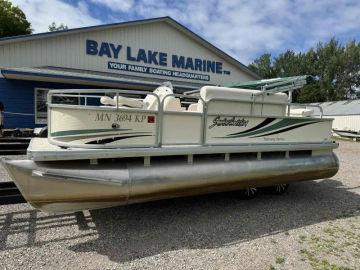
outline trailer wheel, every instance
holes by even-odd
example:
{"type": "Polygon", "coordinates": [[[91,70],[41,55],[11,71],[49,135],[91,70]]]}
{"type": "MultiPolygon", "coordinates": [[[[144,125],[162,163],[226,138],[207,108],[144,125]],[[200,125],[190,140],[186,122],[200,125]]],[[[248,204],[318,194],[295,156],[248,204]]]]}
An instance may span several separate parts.
{"type": "Polygon", "coordinates": [[[288,190],[289,184],[277,184],[279,185],[272,186],[271,189],[271,193],[278,195],[284,194],[288,190]]]}
{"type": "Polygon", "coordinates": [[[252,199],[256,197],[258,193],[258,189],[253,187],[248,187],[250,188],[247,188],[241,191],[241,197],[244,199],[248,200],[252,199]]]}
{"type": "Polygon", "coordinates": [[[48,136],[48,127],[46,126],[44,127],[40,130],[40,131],[38,135],[38,137],[43,138],[47,138],[48,136]]]}

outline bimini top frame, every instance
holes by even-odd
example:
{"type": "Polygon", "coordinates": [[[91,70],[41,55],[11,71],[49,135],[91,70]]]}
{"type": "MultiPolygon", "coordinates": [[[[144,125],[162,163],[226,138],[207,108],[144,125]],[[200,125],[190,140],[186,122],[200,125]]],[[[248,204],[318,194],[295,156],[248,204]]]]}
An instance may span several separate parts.
{"type": "MultiPolygon", "coordinates": [[[[313,77],[308,75],[298,76],[278,78],[249,81],[245,81],[222,86],[224,87],[233,88],[245,89],[258,90],[263,91],[259,95],[267,93],[268,94],[272,94],[282,92],[288,92],[296,90],[301,88],[307,84],[313,77]]],[[[198,90],[192,90],[183,93],[186,95],[192,95],[200,93],[200,89],[196,89],[198,90]]]]}
{"type": "MultiPolygon", "coordinates": [[[[288,111],[288,115],[290,112],[290,105],[292,102],[292,93],[293,91],[301,88],[307,84],[313,77],[306,75],[302,76],[298,76],[279,78],[270,79],[266,79],[254,81],[247,81],[230,85],[227,87],[234,88],[250,89],[257,90],[262,90],[257,94],[253,97],[255,100],[256,96],[267,94],[273,94],[281,92],[288,92],[288,104],[289,102],[288,111]]],[[[321,112],[322,115],[322,108],[318,108],[321,112]]]]}
{"type": "Polygon", "coordinates": [[[267,79],[252,81],[247,81],[229,85],[226,87],[233,88],[249,89],[256,90],[260,90],[265,93],[271,94],[281,92],[288,92],[296,90],[301,88],[307,84],[311,80],[312,76],[305,75],[301,76],[287,77],[281,78],[267,79]]]}

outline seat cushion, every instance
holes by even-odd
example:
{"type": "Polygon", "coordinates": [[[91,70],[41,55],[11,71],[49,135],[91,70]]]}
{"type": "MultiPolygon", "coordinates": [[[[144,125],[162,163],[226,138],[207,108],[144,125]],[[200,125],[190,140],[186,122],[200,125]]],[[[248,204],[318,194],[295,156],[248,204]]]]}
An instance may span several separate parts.
{"type": "Polygon", "coordinates": [[[172,96],[168,97],[167,96],[164,100],[164,104],[163,109],[165,111],[185,111],[183,110],[186,109],[181,107],[181,103],[179,98],[176,98],[172,96]]]}
{"type": "Polygon", "coordinates": [[[129,98],[121,96],[115,96],[114,99],[115,105],[117,100],[118,105],[121,106],[125,106],[133,108],[143,108],[144,103],[142,102],[144,101],[132,98],[129,98]]]}

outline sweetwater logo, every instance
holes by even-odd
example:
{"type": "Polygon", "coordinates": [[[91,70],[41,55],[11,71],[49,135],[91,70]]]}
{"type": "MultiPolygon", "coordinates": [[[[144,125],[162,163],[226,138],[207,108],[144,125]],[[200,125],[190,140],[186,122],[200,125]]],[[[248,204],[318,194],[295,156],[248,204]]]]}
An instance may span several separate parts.
{"type": "Polygon", "coordinates": [[[219,116],[218,116],[214,118],[213,123],[209,126],[209,130],[210,129],[216,126],[218,127],[221,126],[237,126],[242,127],[242,126],[246,127],[250,121],[243,118],[239,118],[234,116],[229,118],[226,117],[222,118],[219,116]]]}

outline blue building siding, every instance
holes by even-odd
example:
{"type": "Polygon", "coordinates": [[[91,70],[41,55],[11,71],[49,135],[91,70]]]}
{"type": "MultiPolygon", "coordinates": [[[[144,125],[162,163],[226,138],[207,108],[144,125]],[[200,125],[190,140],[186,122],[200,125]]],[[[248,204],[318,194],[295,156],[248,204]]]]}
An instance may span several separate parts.
{"type": "MultiPolygon", "coordinates": [[[[45,82],[32,81],[12,80],[0,78],[0,100],[4,105],[5,109],[4,120],[4,128],[31,128],[45,126],[43,125],[35,124],[35,96],[34,88],[65,89],[71,88],[80,89],[90,88],[88,86],[45,82]],[[19,113],[25,115],[13,114],[9,113],[19,113]]],[[[100,86],[95,88],[101,88],[100,86]]]]}

